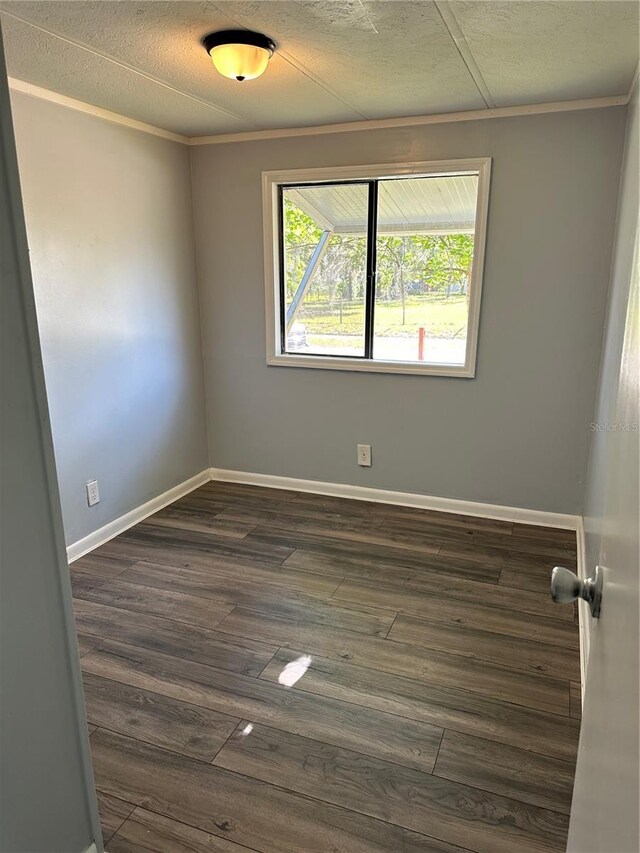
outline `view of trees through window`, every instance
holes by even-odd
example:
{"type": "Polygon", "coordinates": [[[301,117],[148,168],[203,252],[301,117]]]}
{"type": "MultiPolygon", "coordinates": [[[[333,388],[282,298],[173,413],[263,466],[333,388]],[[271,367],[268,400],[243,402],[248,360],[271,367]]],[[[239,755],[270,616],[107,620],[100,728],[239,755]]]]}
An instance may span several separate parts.
{"type": "MultiPolygon", "coordinates": [[[[376,242],[377,272],[373,318],[372,357],[380,360],[421,361],[439,364],[464,364],[467,330],[469,285],[473,258],[474,236],[466,223],[447,232],[446,225],[435,227],[427,222],[427,207],[422,199],[408,197],[409,184],[427,180],[431,196],[438,189],[434,178],[380,182],[378,226],[376,242]],[[403,222],[403,204],[413,204],[416,211],[403,222]]],[[[367,235],[368,183],[351,184],[309,189],[299,187],[283,193],[284,272],[287,351],[330,355],[365,356],[365,313],[367,277],[367,235]]]]}

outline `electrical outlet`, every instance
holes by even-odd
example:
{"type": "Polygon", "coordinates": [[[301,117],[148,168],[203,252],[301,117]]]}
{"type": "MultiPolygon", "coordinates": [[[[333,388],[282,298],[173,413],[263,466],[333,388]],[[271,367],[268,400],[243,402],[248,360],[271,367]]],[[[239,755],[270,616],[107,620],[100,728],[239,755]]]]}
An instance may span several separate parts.
{"type": "Polygon", "coordinates": [[[100,501],[99,489],[97,480],[92,480],[87,482],[86,486],[87,498],[88,506],[93,506],[99,503],[100,501]]]}
{"type": "Polygon", "coordinates": [[[371,445],[359,444],[357,446],[357,462],[359,466],[367,467],[371,467],[371,445]]]}

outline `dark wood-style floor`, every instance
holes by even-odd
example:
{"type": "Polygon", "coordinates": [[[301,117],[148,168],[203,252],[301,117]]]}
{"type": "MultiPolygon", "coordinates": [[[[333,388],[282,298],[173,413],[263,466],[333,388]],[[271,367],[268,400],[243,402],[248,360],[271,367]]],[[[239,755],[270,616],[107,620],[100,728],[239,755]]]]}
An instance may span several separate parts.
{"type": "Polygon", "coordinates": [[[550,568],[557,563],[575,567],[575,535],[566,531],[233,484],[210,483],[71,565],[94,767],[106,845],[109,853],[248,853],[427,853],[561,851],[565,849],[580,716],[578,632],[573,608],[553,606],[548,593],[550,568]]]}

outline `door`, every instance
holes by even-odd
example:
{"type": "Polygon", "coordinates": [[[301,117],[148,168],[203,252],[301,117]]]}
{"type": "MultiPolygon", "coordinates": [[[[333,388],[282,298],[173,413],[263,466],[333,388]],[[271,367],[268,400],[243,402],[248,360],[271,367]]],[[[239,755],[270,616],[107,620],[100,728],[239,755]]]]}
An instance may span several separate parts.
{"type": "Polygon", "coordinates": [[[638,233],[638,84],[629,111],[607,326],[604,345],[597,422],[592,427],[594,435],[585,521],[587,535],[588,575],[596,561],[603,567],[604,583],[600,618],[591,622],[590,649],[568,845],[569,853],[638,853],[640,849],[639,826],[639,617],[639,438],[640,327],[638,233]]]}
{"type": "Polygon", "coordinates": [[[92,773],[62,523],[21,200],[10,107],[0,33],[0,483],[0,853],[78,853],[103,849],[92,773]]]}

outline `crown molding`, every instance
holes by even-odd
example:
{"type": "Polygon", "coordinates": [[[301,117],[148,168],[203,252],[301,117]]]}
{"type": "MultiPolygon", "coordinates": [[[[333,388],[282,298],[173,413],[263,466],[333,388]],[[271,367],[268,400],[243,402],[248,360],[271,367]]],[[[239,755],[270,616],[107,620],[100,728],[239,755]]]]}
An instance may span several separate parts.
{"type": "Polygon", "coordinates": [[[317,126],[253,131],[189,138],[188,144],[192,146],[273,139],[393,128],[406,128],[455,122],[524,116],[620,106],[628,103],[628,95],[621,95],[597,98],[495,108],[417,116],[374,120],[367,120],[317,126]]]}
{"type": "Polygon", "coordinates": [[[18,92],[47,101],[117,124],[178,143],[189,144],[189,138],[119,114],[84,102],[15,78],[8,77],[10,91],[18,92]]]}
{"type": "Polygon", "coordinates": [[[621,106],[627,105],[637,79],[637,70],[628,95],[622,95],[578,100],[514,106],[396,118],[369,120],[305,127],[247,131],[237,133],[189,137],[172,132],[61,94],[51,90],[12,77],[8,77],[10,90],[48,101],[114,123],[178,143],[194,146],[285,138],[384,129],[419,127],[436,124],[534,115],[621,106]]]}

